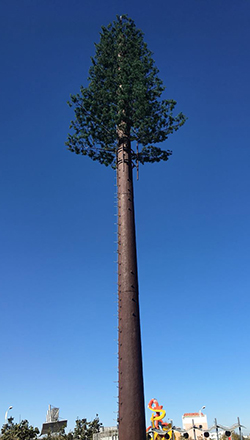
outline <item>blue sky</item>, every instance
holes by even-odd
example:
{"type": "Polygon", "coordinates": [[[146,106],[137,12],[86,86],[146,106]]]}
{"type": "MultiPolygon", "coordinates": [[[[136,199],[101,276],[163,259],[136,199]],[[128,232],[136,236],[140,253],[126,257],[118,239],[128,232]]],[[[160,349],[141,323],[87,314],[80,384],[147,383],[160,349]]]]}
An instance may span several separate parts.
{"type": "Polygon", "coordinates": [[[143,1],[91,0],[1,0],[0,5],[1,61],[1,217],[1,255],[0,259],[1,323],[0,406],[1,424],[8,405],[13,405],[12,413],[16,421],[23,417],[40,428],[45,418],[48,404],[60,407],[62,418],[68,418],[71,430],[77,416],[92,419],[97,412],[105,425],[115,425],[117,405],[117,358],[116,277],[115,172],[89,160],[68,152],[64,144],[73,112],[66,104],[70,94],[78,92],[81,84],[85,86],[95,42],[99,41],[99,29],[115,19],[116,14],[128,14],[143,31],[166,88],[163,97],[178,100],[177,110],[189,117],[187,123],[165,143],[164,147],[174,150],[168,163],[141,166],[139,183],[135,181],[136,212],[145,391],[145,403],[155,396],[176,425],[180,425],[183,412],[196,412],[205,404],[209,425],[216,416],[220,423],[232,425],[240,415],[242,423],[250,430],[249,407],[249,290],[250,207],[249,203],[250,165],[249,130],[250,0],[156,0],[147,4],[143,1]]]}

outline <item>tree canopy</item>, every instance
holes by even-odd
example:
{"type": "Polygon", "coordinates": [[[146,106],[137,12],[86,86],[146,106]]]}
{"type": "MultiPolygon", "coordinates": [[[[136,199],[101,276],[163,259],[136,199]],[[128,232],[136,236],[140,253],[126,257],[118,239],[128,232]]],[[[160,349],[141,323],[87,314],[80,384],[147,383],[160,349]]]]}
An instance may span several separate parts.
{"type": "MultiPolygon", "coordinates": [[[[65,433],[65,429],[61,429],[61,431],[57,433],[49,433],[43,436],[44,440],[93,440],[93,434],[99,432],[102,425],[99,418],[97,413],[96,416],[93,420],[88,421],[87,419],[76,419],[74,431],[73,432],[65,433]]],[[[34,440],[38,439],[39,429],[36,427],[31,426],[27,420],[23,420],[19,423],[14,423],[14,419],[10,417],[7,423],[2,426],[1,433],[1,440],[34,440]]]]}
{"type": "Polygon", "coordinates": [[[93,420],[89,421],[85,418],[81,419],[77,418],[75,424],[74,430],[67,433],[66,434],[64,429],[57,433],[50,433],[50,432],[43,437],[43,440],[93,440],[93,434],[99,432],[102,425],[99,418],[97,413],[96,416],[93,420]]]}
{"type": "Polygon", "coordinates": [[[102,425],[102,424],[99,419],[98,415],[96,415],[96,417],[91,421],[87,421],[87,419],[77,419],[73,434],[73,439],[88,440],[92,440],[93,436],[93,434],[99,432],[102,425]]]}
{"type": "Polygon", "coordinates": [[[30,426],[28,421],[27,420],[23,420],[19,423],[14,423],[14,420],[11,416],[8,420],[8,423],[4,424],[1,430],[1,440],[30,440],[37,439],[37,437],[39,433],[39,429],[36,427],[30,426]]]}
{"type": "Polygon", "coordinates": [[[75,112],[75,120],[71,122],[70,128],[74,129],[74,134],[69,134],[66,144],[69,150],[78,154],[86,155],[104,165],[116,167],[117,136],[117,128],[122,128],[129,140],[138,142],[142,147],[138,154],[132,153],[132,159],[136,158],[140,163],[166,161],[172,152],[153,145],[165,141],[169,135],[180,128],[187,118],[181,113],[174,117],[173,112],[176,104],[175,100],[160,100],[162,93],[165,89],[162,82],[158,76],[158,70],[152,57],[152,53],[148,48],[141,30],[137,29],[134,21],[126,16],[119,17],[106,27],[102,27],[99,44],[95,44],[96,50],[89,72],[88,87],[81,86],[79,94],[72,95],[69,105],[73,107],[75,112]]]}

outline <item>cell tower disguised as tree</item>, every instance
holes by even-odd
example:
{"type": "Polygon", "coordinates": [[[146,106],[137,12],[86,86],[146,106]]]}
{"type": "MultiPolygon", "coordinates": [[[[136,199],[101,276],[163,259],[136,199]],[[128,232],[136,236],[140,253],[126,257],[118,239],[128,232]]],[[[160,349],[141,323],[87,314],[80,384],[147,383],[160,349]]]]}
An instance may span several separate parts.
{"type": "Polygon", "coordinates": [[[70,106],[75,108],[75,120],[70,124],[75,133],[68,136],[67,146],[70,151],[87,156],[107,166],[112,166],[117,173],[118,219],[118,255],[119,353],[119,440],[145,440],[145,417],[140,326],[135,228],[132,168],[137,163],[167,161],[172,152],[164,150],[154,145],[166,140],[168,136],[185,123],[185,116],[181,113],[174,117],[173,112],[176,102],[172,100],[159,100],[164,89],[153,60],[152,55],[143,39],[143,33],[137,29],[134,22],[126,16],[120,16],[106,28],[102,27],[99,44],[96,44],[96,53],[89,72],[89,84],[87,88],[81,87],[80,94],[71,96],[70,106]],[[132,149],[133,144],[141,148],[132,149]]]}

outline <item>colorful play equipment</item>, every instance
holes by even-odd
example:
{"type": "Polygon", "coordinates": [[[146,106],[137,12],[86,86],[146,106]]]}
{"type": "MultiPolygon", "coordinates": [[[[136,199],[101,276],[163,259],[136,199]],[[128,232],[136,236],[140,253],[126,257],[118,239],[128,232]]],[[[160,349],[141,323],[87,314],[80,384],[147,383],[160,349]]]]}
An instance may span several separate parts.
{"type": "MultiPolygon", "coordinates": [[[[153,413],[150,419],[152,424],[147,428],[146,432],[150,436],[151,440],[180,440],[180,437],[187,440],[192,439],[196,440],[197,438],[196,433],[202,436],[204,440],[210,440],[211,432],[215,432],[217,440],[220,438],[220,434],[224,434],[230,440],[232,434],[238,427],[240,440],[243,440],[243,437],[241,428],[245,428],[240,422],[239,416],[237,419],[237,423],[236,423],[229,427],[222,425],[217,423],[217,418],[214,422],[214,425],[209,428],[203,429],[201,425],[195,426],[194,419],[192,419],[192,424],[188,430],[173,426],[172,419],[170,424],[162,421],[166,415],[166,411],[162,408],[164,407],[159,405],[158,401],[155,398],[150,400],[148,407],[153,413]]],[[[193,413],[194,415],[197,413],[193,413]]]]}
{"type": "Polygon", "coordinates": [[[166,411],[164,410],[162,405],[160,406],[158,402],[155,398],[154,398],[149,401],[148,407],[153,413],[150,420],[151,420],[151,424],[146,430],[153,440],[161,440],[166,439],[168,440],[173,438],[172,423],[169,423],[163,422],[163,419],[166,415],[166,411]]]}

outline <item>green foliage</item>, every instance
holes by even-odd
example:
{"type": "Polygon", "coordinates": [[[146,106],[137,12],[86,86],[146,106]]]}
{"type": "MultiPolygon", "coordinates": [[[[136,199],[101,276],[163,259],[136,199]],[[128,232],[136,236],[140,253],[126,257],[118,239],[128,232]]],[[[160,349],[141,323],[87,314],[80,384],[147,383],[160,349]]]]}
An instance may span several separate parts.
{"type": "Polygon", "coordinates": [[[76,425],[74,429],[73,435],[73,439],[88,440],[92,440],[93,436],[93,434],[99,432],[102,425],[102,423],[100,423],[98,415],[96,415],[96,416],[93,420],[88,422],[87,419],[77,419],[76,421],[76,425]]]}
{"type": "Polygon", "coordinates": [[[100,426],[102,426],[102,423],[100,423],[98,415],[96,415],[96,417],[91,421],[87,421],[87,419],[77,419],[76,422],[75,427],[73,432],[68,432],[70,433],[66,434],[64,428],[61,432],[52,434],[50,433],[46,434],[43,438],[43,440],[92,440],[93,436],[93,434],[99,432],[100,430],[100,426]]]}
{"type": "MultiPolygon", "coordinates": [[[[135,25],[134,21],[126,16],[121,16],[106,27],[102,27],[99,44],[95,45],[96,53],[89,71],[89,84],[87,88],[81,87],[79,94],[71,95],[71,101],[69,105],[74,107],[75,115],[75,120],[70,123],[75,133],[69,135],[66,144],[69,150],[78,154],[87,155],[94,160],[98,160],[101,164],[115,166],[118,136],[117,127],[132,141],[136,141],[143,146],[137,158],[140,163],[151,162],[157,162],[168,159],[170,152],[151,145],[165,141],[170,133],[171,134],[184,124],[186,117],[181,113],[173,117],[173,112],[176,104],[175,100],[160,100],[164,87],[158,76],[158,71],[152,58],[152,54],[143,39],[143,34],[135,25]]],[[[136,155],[132,153],[132,160],[136,155]]]]}
{"type": "MultiPolygon", "coordinates": [[[[87,419],[77,419],[75,427],[73,432],[65,433],[65,429],[62,429],[60,432],[51,434],[50,432],[44,436],[43,435],[43,440],[92,440],[93,434],[99,432],[102,425],[97,414],[96,417],[91,421],[87,421],[87,419]]],[[[9,418],[7,424],[4,424],[1,430],[1,440],[36,440],[39,433],[39,428],[34,428],[30,426],[28,421],[26,420],[21,421],[19,424],[15,424],[13,418],[9,418]]]]}
{"type": "Polygon", "coordinates": [[[23,420],[19,423],[14,423],[14,419],[13,418],[9,418],[7,424],[4,424],[1,430],[1,440],[28,440],[37,439],[37,437],[39,433],[39,429],[35,427],[34,429],[33,426],[29,426],[29,424],[27,420],[23,420]]]}
{"type": "Polygon", "coordinates": [[[43,440],[73,440],[73,434],[71,432],[67,434],[66,434],[64,429],[61,430],[61,431],[57,433],[53,433],[53,434],[50,432],[44,436],[43,435],[43,440]]]}

